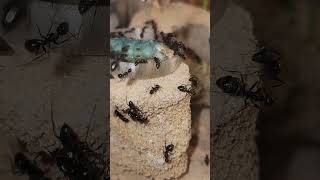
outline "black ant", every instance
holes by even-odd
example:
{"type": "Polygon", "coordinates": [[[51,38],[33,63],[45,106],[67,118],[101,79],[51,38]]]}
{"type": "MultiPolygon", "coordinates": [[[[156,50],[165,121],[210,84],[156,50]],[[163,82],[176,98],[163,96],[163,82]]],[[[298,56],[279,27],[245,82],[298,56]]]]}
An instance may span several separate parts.
{"type": "Polygon", "coordinates": [[[279,84],[272,86],[275,87],[280,86],[286,83],[283,81],[278,77],[281,71],[279,60],[281,58],[280,53],[272,49],[264,47],[260,45],[259,44],[259,48],[257,52],[253,54],[252,59],[253,62],[259,63],[264,65],[264,71],[267,76],[272,80],[278,81],[280,83],[279,84]]]}
{"type": "Polygon", "coordinates": [[[193,76],[193,78],[192,76],[189,80],[191,83],[191,87],[189,87],[186,85],[181,85],[177,87],[181,92],[185,92],[192,95],[195,95],[196,93],[195,91],[198,86],[198,82],[197,78],[193,76]]]}
{"type": "Polygon", "coordinates": [[[160,32],[160,35],[164,44],[168,46],[168,47],[174,51],[174,55],[177,55],[184,59],[186,59],[185,55],[186,49],[185,45],[183,43],[176,40],[176,34],[172,33],[168,33],[160,32]]]}
{"type": "Polygon", "coordinates": [[[209,164],[209,157],[207,153],[204,159],[205,165],[208,166],[209,164]]]}
{"type": "MultiPolygon", "coordinates": [[[[93,151],[89,145],[86,141],[90,127],[88,126],[87,130],[87,134],[85,138],[85,141],[81,141],[79,137],[72,128],[68,125],[64,123],[60,131],[60,136],[57,135],[55,128],[55,124],[53,120],[52,102],[51,105],[51,118],[54,134],[57,139],[61,142],[63,148],[56,148],[53,152],[49,152],[52,158],[55,160],[56,164],[60,171],[62,171],[64,175],[73,180],[85,180],[89,179],[95,180],[99,178],[104,172],[106,163],[102,160],[96,158],[104,158],[104,155],[96,152],[94,152],[102,147],[101,145],[93,151]],[[97,160],[99,160],[103,167],[98,167],[97,160]]],[[[96,107],[95,105],[93,112],[95,111],[96,107]]],[[[91,115],[90,122],[91,122],[92,117],[91,115]]]]}
{"type": "Polygon", "coordinates": [[[24,153],[20,152],[19,152],[15,154],[14,159],[15,166],[17,170],[17,173],[22,175],[26,174],[28,175],[30,180],[50,180],[49,178],[45,177],[45,175],[44,171],[39,168],[36,164],[26,157],[24,153]]]}
{"type": "Polygon", "coordinates": [[[244,98],[245,106],[247,106],[247,101],[248,99],[253,103],[255,107],[260,108],[260,106],[256,104],[256,102],[260,102],[264,105],[272,105],[274,102],[273,98],[266,93],[265,89],[260,87],[256,91],[252,90],[258,86],[259,81],[257,81],[248,89],[247,90],[246,85],[243,79],[242,75],[241,74],[241,79],[236,77],[231,76],[227,75],[229,76],[224,76],[220,78],[216,81],[216,85],[225,93],[231,96],[243,97],[244,98]]]}
{"type": "Polygon", "coordinates": [[[121,79],[126,77],[130,74],[129,73],[133,72],[132,71],[130,67],[127,72],[125,72],[122,74],[118,74],[118,77],[121,79]]]}
{"type": "Polygon", "coordinates": [[[154,88],[153,86],[149,93],[152,95],[153,94],[159,90],[160,88],[160,86],[159,85],[155,85],[154,88]]]}
{"type": "Polygon", "coordinates": [[[132,120],[137,121],[140,123],[145,124],[149,123],[147,118],[143,116],[142,111],[131,101],[130,100],[128,106],[130,107],[126,110],[123,111],[125,112],[130,116],[132,120]]]}
{"type": "Polygon", "coordinates": [[[166,145],[166,144],[165,142],[165,147],[163,153],[166,164],[167,163],[171,162],[170,161],[169,157],[171,154],[174,148],[174,145],[172,144],[166,145]]]}
{"type": "Polygon", "coordinates": [[[36,60],[40,58],[44,55],[48,53],[47,50],[46,46],[48,46],[50,49],[52,43],[58,45],[60,45],[71,39],[69,38],[59,42],[58,41],[60,38],[68,33],[71,34],[72,37],[77,38],[70,32],[69,31],[69,24],[66,22],[61,22],[56,29],[56,32],[52,33],[51,34],[52,24],[48,32],[45,36],[41,34],[40,30],[38,26],[36,26],[39,34],[40,34],[41,38],[42,39],[30,39],[25,41],[25,48],[30,52],[35,54],[39,54],[40,53],[40,49],[42,49],[42,54],[32,60],[31,62],[27,63],[27,64],[31,63],[36,60]]]}
{"type": "Polygon", "coordinates": [[[114,111],[115,116],[119,117],[123,122],[128,123],[129,121],[124,115],[117,110],[114,111]]]}

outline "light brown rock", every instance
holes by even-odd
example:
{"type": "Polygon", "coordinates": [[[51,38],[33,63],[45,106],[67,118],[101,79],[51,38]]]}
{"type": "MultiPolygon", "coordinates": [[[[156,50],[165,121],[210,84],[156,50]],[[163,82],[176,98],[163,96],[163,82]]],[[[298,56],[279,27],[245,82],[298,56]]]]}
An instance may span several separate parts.
{"type": "Polygon", "coordinates": [[[125,174],[137,175],[137,174],[156,178],[154,179],[177,178],[187,171],[188,159],[186,152],[188,147],[191,136],[191,122],[190,95],[179,91],[177,87],[183,84],[190,84],[189,80],[190,76],[188,66],[182,63],[178,69],[173,73],[163,77],[145,80],[123,81],[111,80],[110,110],[111,114],[110,121],[110,143],[111,165],[111,178],[113,179],[125,174]],[[149,123],[145,125],[133,121],[127,117],[131,122],[125,123],[113,115],[116,105],[119,110],[127,109],[130,100],[141,109],[148,118],[149,123]],[[174,149],[170,159],[171,163],[165,163],[163,152],[165,144],[174,144],[174,149]],[[152,95],[149,94],[150,88],[157,84],[160,85],[161,89],[152,95]]]}

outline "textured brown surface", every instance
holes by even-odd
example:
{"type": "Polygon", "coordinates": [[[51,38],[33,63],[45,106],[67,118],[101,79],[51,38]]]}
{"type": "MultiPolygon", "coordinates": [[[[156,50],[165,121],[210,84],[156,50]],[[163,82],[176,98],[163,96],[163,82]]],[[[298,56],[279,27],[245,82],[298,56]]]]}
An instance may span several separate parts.
{"type": "Polygon", "coordinates": [[[111,80],[111,87],[110,108],[113,113],[116,105],[120,110],[128,108],[128,101],[131,101],[141,108],[148,118],[149,122],[146,126],[132,121],[125,123],[111,113],[110,126],[111,132],[110,136],[111,150],[111,169],[112,179],[117,177],[125,172],[154,177],[158,179],[177,177],[186,172],[188,164],[188,160],[186,152],[189,145],[189,141],[191,137],[191,121],[190,98],[188,94],[180,92],[177,87],[182,84],[188,84],[189,74],[189,69],[187,65],[181,64],[179,68],[173,73],[167,76],[146,80],[136,80],[130,84],[126,81],[121,81],[111,80]],[[174,150],[172,155],[170,156],[171,162],[166,164],[164,161],[163,152],[165,143],[175,145],[174,150]],[[156,84],[160,85],[160,90],[152,95],[149,94],[150,88],[156,84]]]}
{"type": "MultiPolygon", "coordinates": [[[[212,139],[213,143],[211,147],[213,153],[211,156],[213,160],[211,166],[212,167],[211,174],[214,180],[258,180],[258,162],[257,149],[255,141],[256,131],[256,122],[258,110],[251,106],[244,110],[239,112],[244,106],[243,98],[231,97],[225,94],[216,92],[222,92],[216,87],[215,82],[218,78],[227,75],[239,77],[237,73],[233,74],[219,69],[218,66],[231,70],[241,72],[242,74],[259,70],[251,60],[251,56],[254,50],[255,45],[253,43],[254,37],[252,33],[252,25],[250,16],[244,10],[233,4],[229,5],[224,16],[216,25],[213,30],[214,39],[213,40],[213,78],[214,82],[212,82],[214,92],[213,117],[214,129],[212,139]]],[[[257,80],[258,76],[250,75],[245,80],[249,86],[257,80]]]]}

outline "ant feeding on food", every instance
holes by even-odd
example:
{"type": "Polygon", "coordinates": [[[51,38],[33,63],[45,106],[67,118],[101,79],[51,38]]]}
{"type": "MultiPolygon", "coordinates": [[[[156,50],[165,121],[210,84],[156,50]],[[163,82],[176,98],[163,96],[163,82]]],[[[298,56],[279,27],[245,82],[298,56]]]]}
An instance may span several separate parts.
{"type": "Polygon", "coordinates": [[[166,145],[166,142],[165,144],[163,153],[166,164],[167,163],[171,162],[170,161],[169,155],[170,156],[171,155],[174,148],[174,145],[172,144],[166,145]]]}
{"type": "MultiPolygon", "coordinates": [[[[105,168],[107,165],[104,159],[106,154],[97,152],[104,144],[99,145],[97,148],[93,149],[91,147],[96,143],[88,144],[87,139],[90,129],[90,125],[87,128],[86,136],[84,141],[81,141],[79,137],[73,129],[68,125],[64,123],[60,130],[60,135],[58,135],[55,129],[55,124],[53,118],[52,102],[51,105],[51,118],[52,126],[55,136],[60,142],[63,147],[59,147],[52,151],[49,151],[49,154],[54,161],[55,161],[58,168],[64,175],[71,179],[99,179],[104,174],[105,168]]],[[[93,114],[95,111],[96,107],[95,105],[90,118],[90,124],[92,120],[93,114]]]]}
{"type": "Polygon", "coordinates": [[[125,72],[122,74],[118,74],[118,76],[121,80],[122,79],[128,76],[129,74],[129,72],[130,74],[132,70],[131,69],[130,67],[127,72],[125,72]]]}
{"type": "Polygon", "coordinates": [[[30,180],[36,180],[34,179],[41,180],[51,180],[45,176],[45,172],[38,167],[35,162],[33,162],[29,159],[28,159],[24,153],[20,152],[19,152],[15,154],[14,158],[14,162],[16,170],[16,172],[15,173],[19,175],[23,175],[27,174],[28,175],[30,180]]]}
{"type": "Polygon", "coordinates": [[[194,76],[192,76],[189,80],[191,83],[191,85],[181,85],[177,87],[179,91],[189,93],[187,94],[195,95],[196,93],[196,89],[198,86],[198,79],[194,76]]]}
{"type": "Polygon", "coordinates": [[[160,88],[161,87],[157,84],[153,87],[152,87],[149,93],[150,94],[152,95],[153,94],[159,90],[160,88]]]}
{"type": "MultiPolygon", "coordinates": [[[[57,27],[55,32],[51,32],[53,26],[53,22],[51,25],[47,34],[45,35],[42,34],[37,24],[36,26],[39,34],[41,38],[39,39],[30,39],[25,41],[25,48],[30,52],[36,54],[43,53],[33,59],[32,61],[22,65],[23,66],[27,65],[32,63],[43,56],[48,53],[47,48],[52,48],[51,46],[52,44],[59,45],[63,44],[71,39],[71,37],[69,37],[61,41],[60,42],[61,38],[67,34],[70,34],[73,38],[77,39],[77,37],[69,31],[69,24],[66,22],[61,22],[57,27]]],[[[78,35],[80,34],[81,28],[82,27],[80,27],[78,35]]]]}

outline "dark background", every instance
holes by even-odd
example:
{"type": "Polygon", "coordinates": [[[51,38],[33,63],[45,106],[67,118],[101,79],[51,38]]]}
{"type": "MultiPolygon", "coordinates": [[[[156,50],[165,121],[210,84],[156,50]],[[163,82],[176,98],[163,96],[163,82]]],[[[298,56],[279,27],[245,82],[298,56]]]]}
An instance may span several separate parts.
{"type": "Polygon", "coordinates": [[[319,119],[320,97],[319,84],[320,50],[320,23],[320,2],[315,0],[236,0],[237,3],[249,11],[253,20],[255,36],[260,41],[280,52],[282,57],[281,59],[282,69],[281,78],[286,81],[286,84],[280,87],[272,89],[273,95],[276,99],[276,104],[270,108],[265,109],[261,112],[257,127],[260,132],[257,136],[257,141],[259,148],[261,166],[260,171],[262,180],[282,180],[309,179],[307,180],[319,179],[320,175],[320,123],[319,119]]]}

